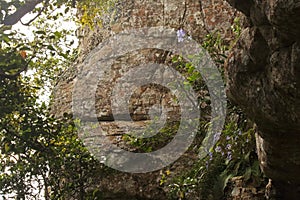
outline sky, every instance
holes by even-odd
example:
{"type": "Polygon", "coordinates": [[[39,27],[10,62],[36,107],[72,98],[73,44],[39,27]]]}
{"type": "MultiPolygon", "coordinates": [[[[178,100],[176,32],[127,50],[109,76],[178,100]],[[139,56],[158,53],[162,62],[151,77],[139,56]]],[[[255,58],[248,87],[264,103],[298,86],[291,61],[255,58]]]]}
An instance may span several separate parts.
{"type": "MultiPolygon", "coordinates": [[[[28,40],[32,41],[34,40],[34,36],[33,31],[36,31],[37,29],[34,25],[26,26],[25,26],[21,24],[23,23],[19,22],[13,26],[12,29],[20,33],[23,33],[28,40]]],[[[56,23],[56,27],[61,27],[61,29],[74,30],[76,30],[78,27],[74,21],[70,21],[70,20],[66,21],[65,22],[63,18],[59,18],[54,22],[56,23]]],[[[51,93],[49,87],[45,87],[43,91],[41,91],[40,100],[40,102],[49,102],[50,97],[51,93]]],[[[34,18],[36,14],[31,14],[29,13],[24,16],[21,20],[24,24],[25,23],[34,18]]],[[[78,38],[74,36],[67,36],[67,40],[70,41],[74,40],[74,44],[71,46],[74,48],[78,47],[78,38]]],[[[71,17],[72,13],[74,16],[76,12],[76,9],[73,9],[64,16],[67,18],[71,17]]],[[[62,7],[56,10],[53,14],[58,12],[62,12],[67,8],[63,5],[62,7]]],[[[32,76],[35,72],[32,70],[28,70],[25,74],[28,76],[32,76]]],[[[62,49],[67,50],[67,48],[63,46],[62,45],[62,49]]],[[[49,21],[49,22],[51,23],[50,19],[49,21]]]]}
{"type": "MultiPolygon", "coordinates": [[[[18,22],[17,24],[13,26],[13,30],[15,30],[21,33],[24,33],[29,40],[33,40],[34,39],[33,34],[32,32],[37,29],[32,25],[28,26],[26,26],[22,25],[21,22],[18,22]]],[[[63,18],[59,18],[54,22],[58,25],[57,26],[63,27],[61,28],[72,30],[77,29],[78,25],[77,27],[76,22],[72,21],[64,21],[64,19],[63,18]]],[[[34,14],[28,13],[30,14],[27,14],[20,20],[25,23],[34,18],[36,14],[34,14]]],[[[65,15],[63,16],[67,17],[71,17],[70,16],[75,14],[77,10],[73,9],[73,11],[69,12],[65,15]]],[[[66,7],[63,5],[61,8],[57,9],[56,10],[53,14],[64,11],[66,7]]],[[[73,37],[69,39],[78,39],[73,37]]],[[[76,44],[77,40],[74,45],[75,45],[79,44],[77,42],[76,44]]]]}

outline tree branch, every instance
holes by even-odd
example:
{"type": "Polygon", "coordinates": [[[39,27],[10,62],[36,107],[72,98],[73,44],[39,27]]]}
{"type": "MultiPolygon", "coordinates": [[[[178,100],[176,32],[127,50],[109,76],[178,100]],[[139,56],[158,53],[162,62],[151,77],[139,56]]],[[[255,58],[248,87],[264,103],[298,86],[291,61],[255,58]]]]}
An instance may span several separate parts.
{"type": "Polygon", "coordinates": [[[17,23],[23,16],[30,12],[34,10],[34,9],[38,4],[43,2],[43,0],[27,0],[24,5],[23,5],[19,8],[12,14],[5,17],[3,21],[3,24],[6,25],[13,25],[17,23]]]}
{"type": "Polygon", "coordinates": [[[43,7],[36,16],[29,21],[30,22],[24,23],[22,22],[20,18],[20,20],[21,24],[25,26],[29,26],[30,24],[31,23],[42,14],[42,13],[48,5],[49,4],[49,0],[46,0],[45,5],[43,7]]]}
{"type": "Polygon", "coordinates": [[[0,77],[6,78],[13,79],[19,76],[22,72],[26,71],[28,66],[26,65],[13,74],[9,74],[5,73],[1,68],[0,71],[0,77]]]}
{"type": "Polygon", "coordinates": [[[30,63],[33,58],[32,56],[29,61],[27,61],[25,65],[20,69],[16,72],[12,74],[8,74],[0,68],[0,77],[4,78],[13,79],[17,78],[22,72],[27,71],[29,63],[30,63]]]}

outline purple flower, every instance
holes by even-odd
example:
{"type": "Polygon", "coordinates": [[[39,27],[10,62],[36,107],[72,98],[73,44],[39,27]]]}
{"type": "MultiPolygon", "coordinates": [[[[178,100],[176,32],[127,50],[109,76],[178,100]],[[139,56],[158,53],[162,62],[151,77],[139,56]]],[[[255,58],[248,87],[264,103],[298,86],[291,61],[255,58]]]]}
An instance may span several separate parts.
{"type": "Polygon", "coordinates": [[[226,136],[226,140],[230,140],[232,138],[230,136],[226,136]]]}
{"type": "Polygon", "coordinates": [[[218,145],[215,149],[216,152],[221,152],[222,150],[223,149],[219,146],[218,145]]]}
{"type": "Polygon", "coordinates": [[[232,153],[231,152],[227,152],[227,159],[230,161],[232,158],[232,153]]]}
{"type": "Polygon", "coordinates": [[[242,132],[239,128],[238,133],[238,135],[242,135],[242,132]]]}
{"type": "Polygon", "coordinates": [[[209,167],[209,163],[210,162],[206,161],[206,169],[210,168],[209,167]]]}
{"type": "Polygon", "coordinates": [[[215,144],[220,138],[221,132],[219,132],[214,135],[214,139],[213,140],[215,144]]]}
{"type": "Polygon", "coordinates": [[[209,160],[211,161],[213,158],[213,153],[211,152],[209,152],[209,158],[210,156],[209,160]]]}
{"type": "Polygon", "coordinates": [[[177,33],[178,42],[183,42],[184,40],[185,35],[187,34],[185,32],[182,28],[178,30],[177,33]]]}
{"type": "Polygon", "coordinates": [[[227,144],[226,147],[227,150],[230,150],[231,148],[231,144],[227,144]]]}

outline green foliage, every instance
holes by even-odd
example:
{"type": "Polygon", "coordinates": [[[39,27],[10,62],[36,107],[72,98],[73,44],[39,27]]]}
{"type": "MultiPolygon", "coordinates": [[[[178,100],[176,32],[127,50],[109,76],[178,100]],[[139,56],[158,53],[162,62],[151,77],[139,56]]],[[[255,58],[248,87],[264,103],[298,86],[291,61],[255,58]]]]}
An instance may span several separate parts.
{"type": "Polygon", "coordinates": [[[173,183],[169,185],[170,189],[170,197],[173,198],[185,199],[186,198],[186,194],[188,193],[192,190],[197,186],[197,179],[191,177],[187,177],[179,176],[180,177],[176,177],[174,180],[175,183],[173,183]]]}
{"type": "Polygon", "coordinates": [[[242,27],[241,20],[239,17],[236,17],[234,20],[234,22],[232,26],[231,27],[231,28],[233,32],[236,36],[236,38],[240,38],[239,37],[242,31],[242,27]]]}
{"type": "Polygon", "coordinates": [[[228,117],[226,125],[221,135],[220,139],[206,158],[197,162],[191,170],[173,179],[169,185],[171,198],[174,199],[178,198],[182,199],[190,193],[193,192],[200,194],[201,198],[206,199],[219,199],[223,196],[228,182],[232,177],[243,176],[245,182],[255,183],[258,187],[263,180],[255,150],[255,143],[254,132],[252,128],[249,128],[249,122],[242,116],[238,116],[234,112],[228,117]]]}
{"type": "Polygon", "coordinates": [[[8,66],[15,65],[17,69],[22,63],[24,59],[21,55],[15,52],[25,49],[21,46],[28,46],[28,55],[32,49],[35,53],[31,55],[31,61],[27,65],[33,70],[37,70],[33,78],[18,74],[18,76],[0,76],[0,147],[0,187],[1,195],[8,194],[15,194],[16,199],[23,199],[31,197],[36,198],[40,198],[39,194],[43,191],[45,199],[65,199],[71,195],[75,198],[85,195],[86,188],[89,187],[90,179],[99,164],[88,152],[83,146],[82,142],[78,139],[75,127],[69,116],[59,120],[52,117],[49,113],[49,109],[45,103],[39,103],[38,94],[40,89],[47,82],[55,79],[55,71],[60,67],[59,63],[65,63],[61,57],[56,58],[51,55],[59,55],[65,54],[57,41],[66,36],[57,32],[39,30],[34,33],[40,37],[32,42],[20,39],[17,44],[16,38],[12,38],[10,33],[0,33],[5,39],[2,40],[1,56],[10,58],[10,60],[1,59],[1,69],[5,71],[4,75],[11,75],[12,71],[8,66]],[[38,183],[37,187],[32,186],[33,182],[38,183]],[[50,49],[49,45],[53,45],[50,49]],[[37,193],[33,192],[35,189],[37,193]]]}
{"type": "MultiPolygon", "coordinates": [[[[11,14],[16,9],[23,5],[24,1],[13,0],[13,1],[0,0],[0,161],[0,195],[12,194],[15,199],[41,198],[40,192],[45,199],[102,199],[101,191],[94,188],[96,184],[94,175],[104,175],[107,171],[89,153],[77,136],[75,126],[70,116],[66,115],[60,119],[53,118],[49,111],[49,105],[41,102],[39,98],[44,87],[52,88],[58,77],[76,58],[77,52],[73,48],[74,41],[68,39],[67,35],[74,35],[74,31],[61,29],[58,24],[59,19],[74,20],[71,14],[74,1],[70,0],[62,0],[50,1],[36,21],[32,24],[34,28],[33,39],[27,39],[24,34],[13,30],[11,26],[4,26],[2,23],[6,15],[11,14]],[[29,71],[32,75],[26,76],[29,71]],[[64,17],[69,15],[69,19],[64,17]]],[[[170,170],[163,174],[160,181],[160,185],[169,185],[170,194],[173,199],[184,199],[192,191],[196,191],[205,199],[216,199],[222,195],[229,179],[234,176],[242,175],[246,181],[260,182],[261,176],[255,152],[253,131],[243,116],[234,110],[228,118],[226,126],[220,139],[207,158],[198,161],[191,170],[176,177],[169,184],[170,170]]],[[[81,25],[93,28],[104,23],[105,14],[112,11],[115,0],[85,0],[76,2],[79,10],[78,20],[81,25]]],[[[140,139],[124,134],[123,139],[130,148],[134,148],[138,152],[149,152],[160,148],[171,139],[178,129],[179,123],[166,125],[155,137],[140,139]]],[[[190,63],[185,62],[180,56],[174,56],[173,61],[177,69],[187,77],[186,87],[192,85],[196,91],[205,93],[199,99],[202,108],[209,108],[210,101],[207,89],[201,76],[190,63]]],[[[217,32],[206,36],[203,46],[211,55],[221,69],[230,45],[224,42],[217,32]]],[[[241,32],[240,22],[237,18],[232,28],[235,34],[239,36],[241,32]]],[[[207,120],[201,119],[200,134],[205,133],[207,120]]],[[[43,7],[36,7],[32,13],[38,14],[43,7]]]]}
{"type": "Polygon", "coordinates": [[[95,26],[102,27],[104,21],[105,15],[107,15],[110,11],[110,15],[115,4],[115,0],[94,0],[92,1],[88,0],[84,0],[82,1],[78,1],[78,7],[80,15],[79,22],[84,26],[89,26],[92,30],[95,26]]]}
{"type": "MultiPolygon", "coordinates": [[[[43,103],[39,96],[45,91],[45,87],[51,89],[56,82],[58,77],[73,61],[77,57],[70,35],[74,35],[74,30],[67,30],[60,28],[59,20],[69,20],[66,13],[70,12],[70,6],[62,11],[54,12],[57,8],[62,7],[65,2],[68,7],[70,1],[51,1],[39,18],[32,24],[33,30],[32,39],[28,39],[25,35],[13,30],[11,26],[0,24],[0,150],[0,196],[9,195],[16,199],[39,199],[43,198],[48,199],[85,199],[89,195],[89,191],[95,184],[91,178],[95,173],[101,174],[102,167],[89,153],[78,138],[75,127],[70,116],[66,116],[61,119],[55,119],[49,112],[49,103],[43,103]]],[[[9,3],[1,1],[0,23],[2,22],[5,14],[10,13],[9,9],[17,8],[24,2],[16,1],[9,3]]],[[[36,8],[33,12],[38,13],[41,8],[36,8]]]]}
{"type": "MultiPolygon", "coordinates": [[[[128,148],[137,152],[151,152],[163,147],[166,144],[171,140],[176,133],[178,129],[179,125],[179,122],[171,122],[173,123],[168,123],[162,128],[159,131],[155,136],[147,138],[138,138],[133,136],[129,134],[125,134],[122,136],[122,140],[125,141],[128,148]]],[[[152,124],[148,125],[149,129],[144,131],[146,132],[150,132],[150,133],[156,129],[151,130],[151,125],[152,124]]]]}
{"type": "Polygon", "coordinates": [[[176,70],[178,70],[182,75],[186,77],[187,82],[183,83],[188,87],[189,86],[193,86],[193,89],[197,91],[202,90],[204,86],[205,88],[205,84],[199,71],[196,70],[195,66],[194,66],[189,62],[188,62],[182,58],[183,57],[177,55],[173,55],[172,59],[172,63],[176,66],[176,70]]]}
{"type": "MultiPolygon", "coordinates": [[[[68,116],[63,119],[58,120],[51,117],[48,112],[45,104],[37,105],[36,99],[27,82],[22,85],[17,85],[15,89],[19,89],[11,95],[19,95],[20,99],[13,103],[10,103],[11,107],[8,113],[2,113],[0,124],[1,129],[0,134],[1,157],[0,160],[1,165],[0,188],[4,194],[15,193],[19,196],[28,197],[33,194],[29,192],[33,189],[31,183],[34,181],[38,182],[39,186],[44,186],[45,195],[46,199],[65,199],[70,191],[84,191],[89,182],[88,180],[93,174],[98,163],[94,160],[83,146],[77,136],[75,127],[68,116]],[[25,90],[27,93],[20,91],[25,90]]],[[[40,192],[43,188],[39,188],[40,192]]]]}
{"type": "Polygon", "coordinates": [[[19,34],[14,31],[13,30],[12,32],[10,27],[2,26],[3,27],[0,26],[0,74],[3,76],[18,76],[23,70],[27,69],[29,63],[27,62],[31,59],[26,59],[24,54],[22,58],[22,56],[21,52],[23,52],[29,49],[28,44],[27,46],[27,41],[24,41],[24,43],[19,43],[18,38],[24,36],[21,34],[19,34]]]}
{"type": "MultiPolygon", "coordinates": [[[[237,107],[232,106],[229,101],[227,120],[219,140],[212,149],[208,152],[208,156],[204,159],[198,161],[192,169],[173,178],[171,181],[166,178],[168,177],[163,174],[161,182],[168,185],[170,194],[170,199],[187,199],[190,194],[195,193],[203,199],[211,200],[222,198],[231,178],[238,176],[242,176],[244,181],[258,186],[265,180],[261,171],[260,171],[258,159],[256,153],[256,149],[253,125],[237,107]]],[[[207,50],[224,76],[224,63],[227,57],[226,55],[240,36],[242,28],[239,18],[235,18],[232,30],[236,37],[232,42],[224,42],[218,32],[207,35],[202,45],[205,50],[207,50]]],[[[202,108],[210,108],[210,103],[207,88],[199,73],[195,69],[195,67],[188,63],[179,56],[174,56],[172,61],[183,75],[187,77],[188,83],[192,85],[195,90],[199,92],[199,99],[200,105],[204,103],[207,106],[200,106],[202,108]]],[[[200,119],[201,124],[200,132],[205,133],[209,121],[204,119],[200,119]]]]}
{"type": "Polygon", "coordinates": [[[226,59],[227,58],[226,53],[228,50],[228,42],[227,44],[224,40],[223,41],[219,32],[215,32],[207,35],[206,36],[202,45],[202,46],[210,55],[217,65],[223,65],[226,59]]]}
{"type": "MultiPolygon", "coordinates": [[[[255,152],[255,140],[253,130],[252,128],[242,130],[241,128],[244,124],[238,124],[236,120],[230,119],[227,123],[223,131],[220,139],[213,150],[210,158],[207,162],[208,167],[207,176],[206,178],[214,180],[213,188],[212,192],[210,188],[203,188],[204,193],[218,194],[223,195],[223,192],[226,187],[228,182],[232,177],[239,176],[243,176],[245,179],[245,181],[255,180],[260,178],[261,174],[258,168],[258,163],[257,158],[255,152]],[[218,174],[214,170],[218,166],[218,174]]],[[[241,123],[247,123],[246,121],[241,123]]]]}

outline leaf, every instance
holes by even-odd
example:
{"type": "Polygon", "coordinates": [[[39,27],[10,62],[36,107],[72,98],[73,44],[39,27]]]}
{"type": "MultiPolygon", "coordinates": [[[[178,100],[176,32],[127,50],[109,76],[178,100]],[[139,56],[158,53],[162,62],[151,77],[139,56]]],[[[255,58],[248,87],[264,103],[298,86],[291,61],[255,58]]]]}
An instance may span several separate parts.
{"type": "Polygon", "coordinates": [[[229,174],[228,176],[226,169],[220,176],[221,180],[222,188],[223,192],[226,187],[229,180],[233,177],[234,177],[234,174],[229,174]]]}
{"type": "Polygon", "coordinates": [[[23,59],[26,59],[27,55],[26,51],[22,50],[21,52],[20,50],[20,54],[23,59]]]}
{"type": "Polygon", "coordinates": [[[52,51],[55,51],[55,49],[52,45],[48,45],[47,48],[48,49],[52,51]]]}
{"type": "Polygon", "coordinates": [[[244,175],[244,180],[247,181],[251,178],[252,171],[251,167],[248,167],[246,170],[245,174],[244,175]]]}
{"type": "Polygon", "coordinates": [[[252,152],[248,152],[244,157],[244,160],[247,162],[249,162],[250,154],[252,152]]]}
{"type": "Polygon", "coordinates": [[[58,31],[56,31],[55,30],[54,35],[58,38],[62,37],[62,33],[58,31]]]}
{"type": "Polygon", "coordinates": [[[5,42],[5,43],[10,44],[10,38],[6,35],[2,35],[1,39],[5,42]]]}
{"type": "Polygon", "coordinates": [[[27,46],[24,46],[20,48],[20,51],[24,51],[29,50],[31,49],[27,46]]]}
{"type": "Polygon", "coordinates": [[[10,147],[9,143],[5,143],[4,148],[5,152],[9,152],[10,148],[10,147]]]}
{"type": "Polygon", "coordinates": [[[70,8],[71,7],[67,7],[64,11],[65,15],[66,14],[69,12],[70,8]]]}
{"type": "Polygon", "coordinates": [[[41,30],[39,30],[35,32],[36,34],[45,35],[46,35],[46,32],[41,30]]]}

